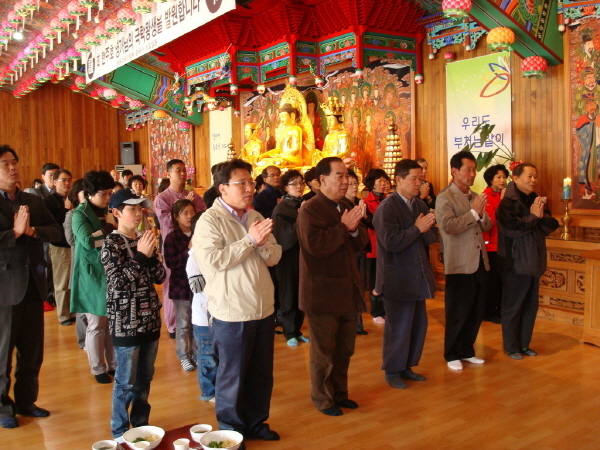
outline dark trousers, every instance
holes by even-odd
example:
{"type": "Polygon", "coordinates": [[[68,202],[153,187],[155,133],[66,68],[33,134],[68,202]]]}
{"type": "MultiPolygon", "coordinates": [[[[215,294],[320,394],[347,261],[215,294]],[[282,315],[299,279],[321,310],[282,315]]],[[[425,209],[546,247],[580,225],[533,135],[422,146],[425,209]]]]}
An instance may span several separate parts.
{"type": "Polygon", "coordinates": [[[244,434],[258,434],[262,428],[266,426],[264,422],[268,419],[273,385],[274,315],[263,319],[241,322],[225,322],[213,318],[210,330],[213,341],[214,354],[217,360],[216,391],[215,399],[216,415],[220,429],[234,430],[244,434]]]}
{"type": "Polygon", "coordinates": [[[445,289],[445,320],[446,318],[444,349],[444,355],[446,362],[475,356],[474,345],[484,315],[487,284],[487,272],[481,259],[478,270],[472,274],[447,274],[445,289]]]}
{"type": "Polygon", "coordinates": [[[43,247],[44,245],[44,252],[46,264],[46,275],[48,291],[47,297],[45,300],[49,302],[53,307],[56,303],[54,292],[54,282],[53,275],[52,260],[50,256],[50,243],[44,242],[43,247]]]}
{"type": "Polygon", "coordinates": [[[279,301],[278,317],[283,329],[283,333],[286,340],[298,337],[302,335],[300,330],[304,320],[304,312],[299,309],[298,305],[299,283],[299,269],[298,265],[281,265],[281,263],[274,267],[278,279],[279,301]]]}
{"type": "Polygon", "coordinates": [[[43,303],[39,296],[35,281],[30,274],[28,289],[22,301],[18,305],[0,307],[0,418],[14,417],[14,406],[20,409],[28,407],[37,401],[39,389],[39,373],[43,360],[44,334],[43,303]],[[14,392],[14,402],[9,394],[11,382],[12,359],[15,346],[17,350],[14,392]]]}
{"type": "Polygon", "coordinates": [[[354,353],[357,324],[357,314],[341,315],[313,313],[306,313],[311,338],[310,355],[311,399],[318,410],[326,409],[348,398],[348,370],[351,357],[354,353]]]}
{"type": "Polygon", "coordinates": [[[518,352],[523,348],[528,348],[531,341],[534,325],[539,305],[539,277],[533,276],[515,274],[511,268],[504,273],[504,293],[502,303],[502,330],[505,353],[514,353],[518,352]]]}
{"type": "Polygon", "coordinates": [[[501,309],[503,286],[502,279],[502,275],[498,266],[498,259],[497,252],[488,252],[489,265],[490,265],[488,288],[487,293],[486,308],[484,316],[484,320],[490,320],[501,317],[501,309]]]}
{"type": "Polygon", "coordinates": [[[388,375],[393,375],[410,368],[418,365],[422,355],[428,323],[425,300],[409,301],[390,300],[384,297],[383,301],[386,312],[386,320],[384,328],[383,347],[383,360],[382,369],[388,375]]]}
{"type": "Polygon", "coordinates": [[[386,313],[381,295],[374,296],[372,292],[376,285],[376,258],[366,258],[368,271],[369,286],[370,308],[370,314],[374,317],[382,317],[386,315],[386,313]]]}

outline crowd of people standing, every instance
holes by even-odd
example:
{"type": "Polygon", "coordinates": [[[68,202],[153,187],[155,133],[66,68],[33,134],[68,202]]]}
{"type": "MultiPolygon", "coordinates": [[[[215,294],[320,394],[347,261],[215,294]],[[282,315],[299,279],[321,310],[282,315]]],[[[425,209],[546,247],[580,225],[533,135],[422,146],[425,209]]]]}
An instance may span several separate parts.
{"type": "Polygon", "coordinates": [[[368,193],[363,201],[358,192],[359,177],[338,158],[325,158],[307,173],[268,166],[260,176],[265,186],[257,193],[251,164],[236,158],[213,167],[214,184],[202,197],[186,188],[186,167],[180,159],[167,163],[170,184],[152,201],[143,193],[147,185],[142,177],[129,176],[125,189],[115,190],[116,179],[107,171],[91,171],[77,181],[68,170],[51,163],[42,168],[43,183],[28,194],[19,190],[18,154],[7,145],[0,148],[0,252],[0,280],[11,288],[0,303],[0,427],[17,427],[16,414],[44,417],[51,413],[37,405],[38,375],[43,359],[43,303],[53,296],[60,325],[76,324],[79,345],[86,350],[91,372],[97,383],[113,383],[112,435],[118,438],[130,427],[148,424],[150,409],[148,398],[160,336],[162,309],[169,336],[175,339],[176,356],[185,372],[197,369],[201,400],[214,401],[219,428],[239,430],[248,439],[279,440],[279,435],[267,425],[273,384],[273,357],[276,326],[280,326],[288,347],[310,342],[311,399],[316,409],[332,417],[359,406],[349,395],[348,372],[357,334],[367,334],[361,319],[369,297],[373,323],[383,326],[382,365],[385,380],[392,388],[405,389],[408,381],[424,382],[427,377],[412,370],[419,365],[427,330],[426,300],[435,297],[435,283],[427,249],[440,238],[446,276],[444,297],[446,318],[444,356],[450,370],[463,370],[463,363],[484,364],[484,358],[475,354],[474,344],[483,319],[501,323],[505,353],[513,359],[537,355],[530,347],[537,306],[539,279],[546,267],[545,236],[559,226],[550,214],[545,197],[535,194],[538,171],[532,163],[519,164],[512,172],[512,181],[506,186],[508,171],[504,166],[489,167],[484,176],[489,188],[479,195],[471,190],[476,174],[476,161],[470,152],[459,152],[450,159],[452,182],[435,196],[431,183],[424,180],[428,162],[408,159],[397,162],[392,178],[382,169],[373,169],[363,179],[368,193]],[[14,399],[9,395],[12,353],[17,348],[14,399]],[[24,332],[24,317],[36,323],[36,332],[24,332]],[[150,224],[153,214],[161,231],[161,244],[150,224]],[[154,285],[162,285],[162,303],[154,285]],[[306,321],[308,337],[301,330],[306,321]]]}

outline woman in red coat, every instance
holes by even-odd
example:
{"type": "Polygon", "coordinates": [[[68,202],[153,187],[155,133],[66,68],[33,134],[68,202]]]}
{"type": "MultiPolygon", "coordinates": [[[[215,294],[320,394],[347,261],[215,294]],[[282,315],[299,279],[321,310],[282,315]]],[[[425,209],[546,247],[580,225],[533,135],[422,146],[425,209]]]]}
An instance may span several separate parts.
{"type": "Polygon", "coordinates": [[[367,219],[366,219],[370,241],[370,251],[367,252],[368,285],[370,294],[371,314],[375,323],[382,324],[385,322],[385,312],[381,298],[374,290],[375,285],[376,273],[377,242],[376,237],[375,230],[372,224],[373,215],[381,202],[385,197],[389,189],[391,182],[390,178],[386,172],[382,169],[371,169],[368,173],[364,180],[365,187],[368,189],[369,193],[365,200],[367,207],[367,219]]]}
{"type": "Polygon", "coordinates": [[[502,287],[501,272],[498,266],[497,251],[498,229],[496,221],[496,211],[504,194],[509,174],[507,168],[500,164],[489,167],[484,173],[484,179],[488,186],[483,192],[487,197],[487,201],[486,212],[491,219],[493,224],[489,232],[483,232],[483,236],[485,241],[490,265],[489,285],[484,320],[499,324],[501,321],[500,313],[502,294],[502,287]]]}

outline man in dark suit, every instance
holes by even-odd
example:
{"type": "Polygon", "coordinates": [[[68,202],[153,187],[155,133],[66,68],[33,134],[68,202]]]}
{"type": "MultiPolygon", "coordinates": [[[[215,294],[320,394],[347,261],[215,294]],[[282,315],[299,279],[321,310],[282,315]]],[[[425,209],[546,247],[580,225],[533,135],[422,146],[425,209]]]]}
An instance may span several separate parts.
{"type": "Polygon", "coordinates": [[[43,304],[47,291],[43,242],[59,242],[62,237],[62,229],[47,210],[40,197],[22,192],[18,189],[19,173],[18,158],[15,151],[7,146],[0,146],[0,285],[3,291],[0,297],[0,428],[14,428],[18,426],[15,414],[46,418],[50,412],[35,405],[39,388],[38,374],[43,360],[43,339],[44,333],[43,304]],[[14,400],[9,396],[13,349],[17,348],[14,394],[14,400]]]}
{"type": "MultiPolygon", "coordinates": [[[[45,199],[49,197],[53,191],[54,187],[54,173],[60,168],[57,164],[51,163],[47,163],[43,165],[41,172],[43,184],[34,189],[35,194],[39,196],[43,199],[45,199]]],[[[56,305],[54,290],[52,263],[50,255],[50,248],[48,243],[44,243],[44,250],[46,265],[47,294],[45,298],[49,304],[53,306],[56,305]]]]}
{"type": "Polygon", "coordinates": [[[435,297],[435,285],[433,272],[427,256],[427,248],[436,241],[437,235],[434,227],[435,217],[423,200],[419,198],[420,188],[422,184],[422,169],[416,161],[406,159],[396,163],[394,176],[397,189],[383,201],[375,212],[373,222],[377,236],[377,276],[376,291],[382,295],[386,314],[383,344],[383,363],[382,368],[385,372],[385,379],[392,388],[403,389],[407,387],[404,379],[416,381],[425,381],[425,377],[412,371],[412,367],[417,366],[422,354],[427,328],[427,317],[425,299],[435,297]]]}
{"type": "Polygon", "coordinates": [[[311,337],[310,367],[311,383],[311,398],[316,408],[326,415],[339,416],[343,414],[340,407],[354,409],[358,407],[357,403],[348,398],[348,371],[350,359],[354,352],[358,314],[365,311],[361,279],[356,260],[356,252],[364,249],[368,241],[367,228],[360,222],[365,213],[364,205],[354,206],[345,196],[349,182],[348,171],[342,160],[336,157],[329,157],[321,160],[316,167],[316,173],[321,185],[320,191],[300,208],[297,223],[297,231],[300,244],[300,273],[299,306],[305,312],[311,337]]]}

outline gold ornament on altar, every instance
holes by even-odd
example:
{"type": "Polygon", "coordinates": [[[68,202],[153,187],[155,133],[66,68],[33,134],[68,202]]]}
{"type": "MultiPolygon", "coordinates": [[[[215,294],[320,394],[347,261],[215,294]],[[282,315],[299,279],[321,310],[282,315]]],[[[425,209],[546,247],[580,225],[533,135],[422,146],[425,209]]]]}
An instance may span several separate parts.
{"type": "Polygon", "coordinates": [[[258,157],[261,155],[264,149],[264,144],[258,137],[258,130],[260,127],[260,121],[258,124],[254,123],[249,123],[244,126],[244,135],[246,139],[246,144],[242,148],[239,158],[250,163],[250,164],[255,165],[258,157]]]}
{"type": "Polygon", "coordinates": [[[315,150],[313,154],[312,163],[314,166],[322,159],[328,157],[339,157],[347,164],[352,163],[350,146],[351,136],[345,128],[343,124],[343,113],[344,107],[339,102],[338,97],[330,96],[327,103],[320,104],[327,118],[328,129],[328,133],[325,139],[322,151],[315,150]]]}
{"type": "Polygon", "coordinates": [[[230,161],[236,157],[235,147],[233,143],[233,139],[231,139],[231,141],[228,145],[228,147],[227,160],[230,161]]]}
{"type": "Polygon", "coordinates": [[[275,131],[276,147],[264,153],[257,159],[256,166],[262,168],[272,165],[281,168],[300,168],[311,165],[313,153],[315,149],[313,128],[307,115],[307,106],[303,95],[294,86],[287,86],[284,90],[280,102],[279,114],[280,122],[275,131]]]}
{"type": "Polygon", "coordinates": [[[393,122],[388,127],[389,132],[386,138],[386,148],[384,156],[383,169],[389,175],[391,179],[394,179],[395,164],[404,158],[402,152],[400,145],[400,137],[397,133],[398,126],[393,122]]]}

